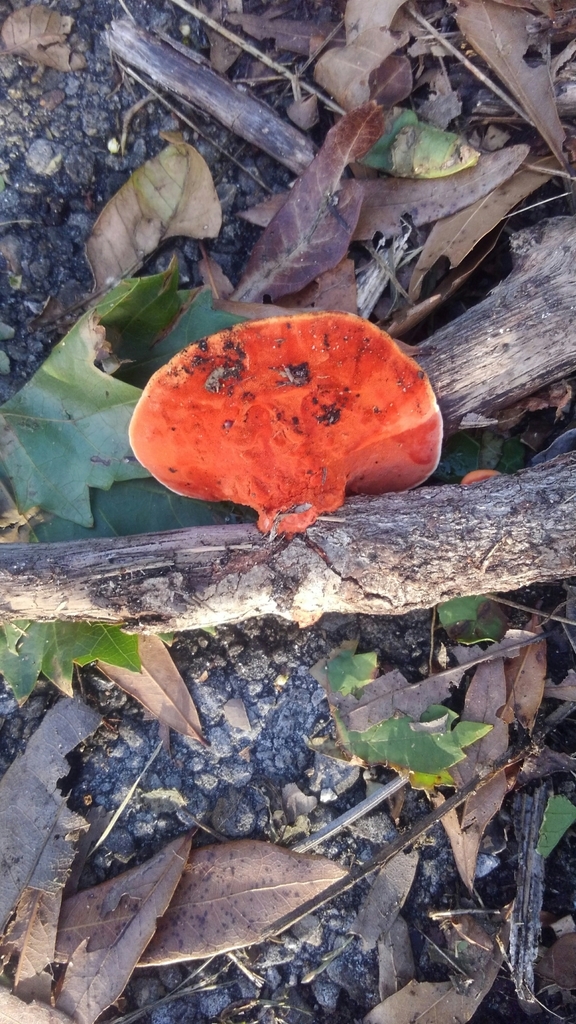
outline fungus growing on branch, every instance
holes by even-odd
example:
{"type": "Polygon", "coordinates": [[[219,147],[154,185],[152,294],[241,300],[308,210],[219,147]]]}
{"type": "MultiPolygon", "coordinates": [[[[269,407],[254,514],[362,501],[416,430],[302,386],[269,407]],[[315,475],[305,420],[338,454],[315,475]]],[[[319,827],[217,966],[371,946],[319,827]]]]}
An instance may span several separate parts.
{"type": "Polygon", "coordinates": [[[206,501],[227,500],[256,508],[259,528],[292,534],[304,531],[322,513],[333,512],[342,505],[346,494],[403,491],[422,483],[437,467],[442,436],[442,423],[436,400],[424,371],[375,325],[349,313],[320,312],[278,317],[240,324],[188,346],[153,375],[136,407],[130,426],[130,440],[137,459],[160,481],[175,492],[206,501]]]}

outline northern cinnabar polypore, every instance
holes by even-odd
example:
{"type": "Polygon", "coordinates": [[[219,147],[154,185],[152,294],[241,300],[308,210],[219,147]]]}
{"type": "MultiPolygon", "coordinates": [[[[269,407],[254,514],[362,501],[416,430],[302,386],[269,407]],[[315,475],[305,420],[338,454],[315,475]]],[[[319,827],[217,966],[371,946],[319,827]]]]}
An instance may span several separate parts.
{"type": "Polygon", "coordinates": [[[342,506],[346,494],[403,491],[422,483],[438,466],[443,426],[435,397],[424,371],[375,325],[349,313],[315,312],[243,323],[186,347],[153,375],[136,407],[130,426],[130,439],[135,456],[153,476],[175,492],[206,501],[226,500],[256,508],[259,528],[292,534],[305,530],[322,513],[330,513],[342,506]]]}

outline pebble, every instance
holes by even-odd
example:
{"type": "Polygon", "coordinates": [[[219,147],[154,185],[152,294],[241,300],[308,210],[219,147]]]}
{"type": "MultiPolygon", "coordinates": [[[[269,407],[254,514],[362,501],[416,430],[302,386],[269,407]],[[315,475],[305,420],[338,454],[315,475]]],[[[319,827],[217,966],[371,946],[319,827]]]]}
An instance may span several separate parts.
{"type": "Polygon", "coordinates": [[[36,174],[46,176],[52,176],[60,169],[63,159],[63,155],[61,150],[48,140],[40,138],[35,140],[28,149],[26,156],[26,164],[31,171],[36,174]]]}

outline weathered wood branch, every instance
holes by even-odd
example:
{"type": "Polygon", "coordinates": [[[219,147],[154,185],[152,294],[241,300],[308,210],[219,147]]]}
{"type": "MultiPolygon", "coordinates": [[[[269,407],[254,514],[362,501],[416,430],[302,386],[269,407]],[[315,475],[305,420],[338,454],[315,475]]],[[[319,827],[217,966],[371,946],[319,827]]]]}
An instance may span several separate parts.
{"type": "Polygon", "coordinates": [[[310,139],[294,126],[283,120],[266,104],[247,92],[240,91],[225,76],[218,74],[202,56],[171,40],[162,40],[127,20],[113,21],[108,33],[108,40],[112,53],[127,64],[146,74],[154,84],[181,97],[198,109],[207,113],[236,134],[264,151],[297,174],[302,173],[314,158],[314,147],[310,139]]]}
{"type": "MultiPolygon", "coordinates": [[[[182,629],[272,614],[308,624],[327,611],[397,614],[429,606],[459,594],[511,590],[533,582],[550,581],[576,573],[576,456],[569,455],[511,477],[501,477],[473,487],[423,487],[412,493],[350,499],[336,516],[324,519],[294,541],[271,540],[249,525],[190,529],[158,534],[51,545],[0,545],[0,618],[78,618],[125,622],[134,629],[182,629]]],[[[572,219],[561,218],[523,236],[516,245],[517,265],[512,275],[484,301],[426,341],[419,356],[437,390],[449,430],[456,429],[466,412],[489,414],[548,383],[576,370],[576,333],[572,326],[576,276],[576,233],[572,219]]]]}
{"type": "Polygon", "coordinates": [[[123,620],[131,626],[158,629],[183,629],[273,614],[309,625],[325,611],[396,614],[427,607],[459,594],[510,590],[535,581],[550,581],[576,572],[576,456],[570,455],[510,477],[503,476],[472,487],[424,487],[412,493],[352,498],[337,516],[323,520],[289,543],[264,536],[252,525],[200,528],[134,537],[48,545],[7,545],[0,549],[0,618],[82,618],[106,621],[123,620]]]}

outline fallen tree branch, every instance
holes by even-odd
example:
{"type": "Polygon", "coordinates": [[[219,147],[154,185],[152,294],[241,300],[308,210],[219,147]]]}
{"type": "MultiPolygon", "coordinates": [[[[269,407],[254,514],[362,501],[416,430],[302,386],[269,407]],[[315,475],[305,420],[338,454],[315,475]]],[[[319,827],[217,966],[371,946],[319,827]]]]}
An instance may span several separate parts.
{"type": "Polygon", "coordinates": [[[550,581],[576,573],[576,455],[568,455],[511,477],[503,476],[472,487],[423,487],[413,493],[351,498],[337,517],[327,518],[290,542],[269,539],[251,525],[199,528],[133,537],[47,545],[7,545],[0,547],[0,618],[123,620],[132,628],[187,629],[272,614],[309,625],[326,612],[397,614],[428,607],[461,594],[512,590],[536,581],[550,581]]]}
{"type": "MultiPolygon", "coordinates": [[[[551,581],[576,573],[576,456],[569,455],[511,477],[499,477],[470,488],[425,486],[411,493],[351,498],[336,516],[325,519],[291,542],[270,539],[249,525],[189,529],[167,533],[49,545],[0,545],[0,618],[121,620],[134,629],[185,629],[273,614],[308,625],[325,612],[400,614],[464,594],[511,590],[535,582],[551,581]]],[[[468,411],[487,414],[576,369],[576,338],[573,328],[573,298],[576,282],[574,220],[562,217],[518,238],[516,271],[485,300],[426,341],[420,357],[438,393],[449,431],[455,429],[468,411]]]]}

